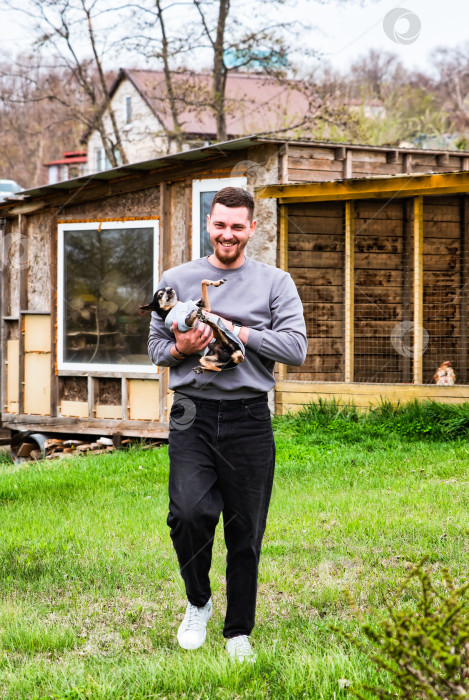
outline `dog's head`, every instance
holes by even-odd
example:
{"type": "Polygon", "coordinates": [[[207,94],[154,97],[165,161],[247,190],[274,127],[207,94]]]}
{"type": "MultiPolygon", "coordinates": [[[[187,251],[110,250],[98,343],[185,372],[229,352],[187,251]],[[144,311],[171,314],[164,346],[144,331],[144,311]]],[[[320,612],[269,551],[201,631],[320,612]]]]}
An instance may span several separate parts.
{"type": "Polygon", "coordinates": [[[148,304],[140,307],[139,313],[143,315],[148,311],[154,311],[163,319],[165,319],[170,310],[175,306],[178,300],[175,290],[169,286],[156,291],[152,301],[148,304]]]}

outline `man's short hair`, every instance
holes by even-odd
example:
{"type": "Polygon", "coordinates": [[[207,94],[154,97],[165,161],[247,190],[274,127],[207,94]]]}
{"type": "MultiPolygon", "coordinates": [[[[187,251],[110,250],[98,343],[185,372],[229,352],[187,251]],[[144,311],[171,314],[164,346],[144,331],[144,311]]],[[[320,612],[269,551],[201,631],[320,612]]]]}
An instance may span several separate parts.
{"type": "Polygon", "coordinates": [[[218,203],[231,208],[244,207],[248,209],[249,219],[252,223],[254,216],[254,208],[255,204],[251,193],[244,189],[239,187],[226,187],[216,192],[211,205],[210,214],[211,216],[215,205],[218,203]]]}

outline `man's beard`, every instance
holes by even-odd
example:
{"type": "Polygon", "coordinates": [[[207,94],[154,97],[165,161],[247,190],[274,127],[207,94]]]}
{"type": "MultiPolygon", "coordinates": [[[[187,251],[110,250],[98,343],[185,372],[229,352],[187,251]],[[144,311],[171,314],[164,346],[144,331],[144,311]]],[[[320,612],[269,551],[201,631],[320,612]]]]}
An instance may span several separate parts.
{"type": "Polygon", "coordinates": [[[241,242],[238,241],[232,248],[228,248],[224,249],[216,240],[213,246],[214,252],[215,257],[223,264],[229,264],[234,262],[239,259],[242,255],[245,248],[247,244],[247,241],[241,242]]]}

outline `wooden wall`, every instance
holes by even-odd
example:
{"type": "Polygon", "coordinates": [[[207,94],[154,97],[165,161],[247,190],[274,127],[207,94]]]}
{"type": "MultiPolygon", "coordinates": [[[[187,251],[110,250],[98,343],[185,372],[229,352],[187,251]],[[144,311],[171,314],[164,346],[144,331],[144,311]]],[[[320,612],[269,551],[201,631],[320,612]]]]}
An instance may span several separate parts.
{"type": "Polygon", "coordinates": [[[467,272],[469,252],[467,245],[467,197],[463,196],[424,198],[423,215],[424,237],[423,259],[424,279],[423,304],[423,324],[428,336],[428,345],[423,356],[423,383],[431,383],[436,368],[445,360],[450,360],[456,372],[457,382],[468,382],[467,305],[468,301],[467,290],[468,279],[467,272]]]}
{"type": "MultiPolygon", "coordinates": [[[[357,200],[351,203],[353,215],[353,298],[351,374],[348,379],[344,371],[349,355],[345,351],[345,248],[345,202],[318,202],[289,204],[287,211],[288,233],[288,268],[297,285],[304,305],[309,345],[307,360],[301,368],[289,367],[281,379],[311,382],[351,382],[373,384],[411,384],[415,375],[414,370],[414,204],[413,197],[389,200],[357,200]]],[[[435,370],[444,360],[450,360],[455,370],[458,384],[469,384],[468,336],[469,330],[469,197],[465,195],[423,197],[423,250],[420,259],[423,271],[423,295],[418,303],[423,305],[423,355],[421,359],[423,384],[432,384],[435,370]]]]}
{"type": "Polygon", "coordinates": [[[287,175],[282,181],[292,183],[297,182],[326,181],[354,177],[365,177],[371,175],[393,175],[398,173],[441,172],[452,172],[469,168],[467,155],[442,153],[424,151],[390,150],[374,148],[359,148],[348,145],[340,146],[298,145],[288,144],[287,149],[288,158],[287,175]]]}
{"type": "Polygon", "coordinates": [[[304,307],[309,349],[306,361],[302,367],[287,367],[287,378],[308,381],[344,381],[343,303],[344,291],[344,203],[328,202],[324,203],[289,205],[288,210],[288,269],[297,285],[304,307]]]}
{"type": "MultiPolygon", "coordinates": [[[[392,343],[392,333],[406,327],[398,326],[402,321],[412,321],[412,208],[409,200],[373,201],[355,201],[355,254],[354,295],[355,302],[354,337],[354,380],[360,382],[410,382],[412,378],[410,354],[399,354],[392,343]]],[[[414,343],[409,337],[403,351],[414,343]]]]}

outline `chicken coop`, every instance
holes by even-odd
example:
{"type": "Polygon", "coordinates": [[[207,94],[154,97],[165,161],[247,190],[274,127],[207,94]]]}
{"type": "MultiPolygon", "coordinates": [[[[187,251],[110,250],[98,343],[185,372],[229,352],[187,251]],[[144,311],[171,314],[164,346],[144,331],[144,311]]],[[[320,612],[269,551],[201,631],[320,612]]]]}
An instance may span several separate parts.
{"type": "Polygon", "coordinates": [[[382,395],[399,398],[431,396],[442,400],[463,400],[466,396],[467,295],[466,188],[469,153],[308,142],[248,137],[31,189],[0,204],[3,261],[0,283],[1,422],[9,430],[113,436],[166,437],[170,400],[166,370],[153,366],[147,356],[149,316],[139,317],[137,308],[150,300],[163,270],[211,252],[204,225],[215,191],[228,184],[257,190],[257,229],[247,251],[252,258],[290,270],[304,301],[310,347],[307,362],[302,368],[278,367],[277,411],[281,412],[320,396],[348,397],[360,405],[382,395]],[[453,361],[458,386],[439,388],[431,385],[433,371],[441,360],[453,361]],[[389,341],[396,335],[400,351],[389,341]],[[442,175],[415,175],[431,171],[442,175]]]}
{"type": "Polygon", "coordinates": [[[469,172],[354,179],[332,182],[270,186],[258,192],[260,197],[276,197],[280,207],[280,264],[295,280],[304,305],[309,344],[307,361],[301,368],[282,366],[277,391],[277,408],[279,412],[295,408],[311,400],[337,398],[364,408],[385,398],[393,402],[420,398],[459,404],[469,400],[468,312],[469,288],[469,172]],[[440,364],[449,361],[455,373],[455,385],[435,385],[434,374],[440,364]]]}

